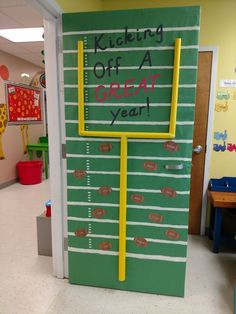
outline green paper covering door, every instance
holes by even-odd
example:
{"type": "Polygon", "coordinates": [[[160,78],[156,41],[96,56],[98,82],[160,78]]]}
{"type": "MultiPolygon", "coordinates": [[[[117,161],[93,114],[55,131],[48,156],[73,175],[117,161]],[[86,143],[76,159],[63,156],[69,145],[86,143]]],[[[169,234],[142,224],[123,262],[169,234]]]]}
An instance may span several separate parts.
{"type": "Polygon", "coordinates": [[[71,283],[170,295],[184,296],[188,223],[189,195],[196,82],[199,30],[199,7],[180,7],[173,8],[83,13],[69,13],[63,15],[64,96],[65,100],[67,161],[68,231],[69,279],[71,283]],[[118,281],[119,219],[120,138],[81,137],[78,133],[78,96],[77,41],[84,41],[84,80],[85,130],[92,131],[123,132],[168,132],[170,115],[173,70],[174,44],[176,37],[182,40],[178,97],[178,107],[175,139],[128,139],[127,186],[126,270],[126,280],[122,282],[118,281]]]}

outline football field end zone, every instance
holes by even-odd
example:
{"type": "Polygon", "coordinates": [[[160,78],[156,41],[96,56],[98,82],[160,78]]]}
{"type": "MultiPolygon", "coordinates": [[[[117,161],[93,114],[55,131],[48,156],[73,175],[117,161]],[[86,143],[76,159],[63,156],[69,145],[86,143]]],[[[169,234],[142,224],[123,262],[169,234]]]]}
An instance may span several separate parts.
{"type": "Polygon", "coordinates": [[[118,261],[117,257],[118,251],[116,256],[71,252],[69,251],[70,258],[69,261],[69,273],[73,274],[73,276],[69,276],[71,284],[79,284],[81,285],[132,291],[157,294],[171,295],[180,297],[184,297],[184,282],[180,279],[185,275],[186,267],[186,262],[178,262],[155,260],[149,260],[126,257],[127,261],[127,272],[125,281],[118,281],[118,261]],[[148,267],[150,276],[147,279],[147,274],[144,269],[148,267]],[[136,289],[140,282],[144,282],[141,289],[136,289]],[[160,291],[159,288],[159,282],[160,286],[160,291]]]}

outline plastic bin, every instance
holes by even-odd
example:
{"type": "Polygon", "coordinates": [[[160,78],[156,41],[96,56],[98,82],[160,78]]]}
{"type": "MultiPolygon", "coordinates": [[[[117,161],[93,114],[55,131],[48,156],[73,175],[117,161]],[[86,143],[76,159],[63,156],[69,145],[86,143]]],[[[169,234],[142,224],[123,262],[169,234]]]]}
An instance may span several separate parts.
{"type": "Polygon", "coordinates": [[[31,185],[41,183],[42,179],[42,172],[43,162],[41,161],[36,161],[32,160],[30,161],[22,161],[18,162],[16,166],[17,168],[19,178],[19,182],[24,185],[31,185]]]}
{"type": "Polygon", "coordinates": [[[236,192],[236,177],[223,177],[220,179],[210,179],[210,183],[209,188],[211,191],[228,192],[236,192]]]}

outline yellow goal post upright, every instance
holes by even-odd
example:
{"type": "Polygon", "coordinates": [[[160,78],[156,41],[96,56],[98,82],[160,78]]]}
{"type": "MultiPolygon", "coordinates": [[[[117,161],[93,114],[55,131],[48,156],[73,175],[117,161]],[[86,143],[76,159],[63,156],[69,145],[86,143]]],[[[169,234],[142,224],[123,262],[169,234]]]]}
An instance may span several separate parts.
{"type": "Polygon", "coordinates": [[[103,137],[120,138],[121,141],[120,146],[120,176],[119,219],[119,240],[118,281],[125,281],[126,277],[126,220],[127,186],[127,150],[128,138],[149,138],[158,139],[173,138],[175,137],[178,97],[179,77],[181,42],[181,38],[175,38],[173,71],[172,92],[171,101],[169,131],[165,133],[153,132],[122,132],[114,131],[116,132],[102,131],[89,131],[85,130],[84,98],[84,48],[83,41],[78,41],[78,131],[80,136],[89,137],[103,137]]]}

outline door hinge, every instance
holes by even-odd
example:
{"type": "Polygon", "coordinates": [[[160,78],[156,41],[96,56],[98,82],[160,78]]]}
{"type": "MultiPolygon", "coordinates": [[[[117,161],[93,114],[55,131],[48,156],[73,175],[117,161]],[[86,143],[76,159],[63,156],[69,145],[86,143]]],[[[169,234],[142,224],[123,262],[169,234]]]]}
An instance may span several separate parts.
{"type": "Polygon", "coordinates": [[[68,238],[64,237],[64,251],[68,251],[68,238]]]}
{"type": "Polygon", "coordinates": [[[63,52],[63,45],[62,36],[58,36],[57,39],[57,49],[58,51],[56,52],[61,53],[63,52]]]}
{"type": "Polygon", "coordinates": [[[61,147],[62,159],[66,159],[66,144],[61,144],[61,147]]]}

